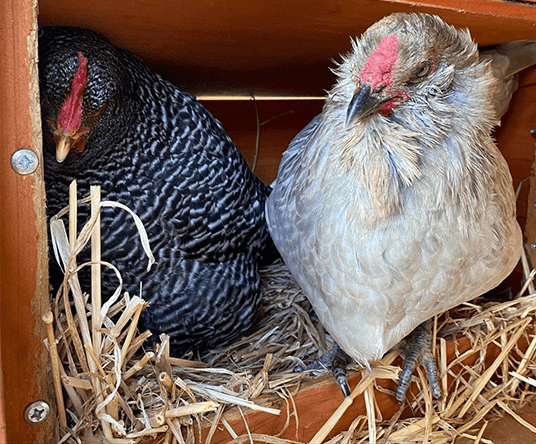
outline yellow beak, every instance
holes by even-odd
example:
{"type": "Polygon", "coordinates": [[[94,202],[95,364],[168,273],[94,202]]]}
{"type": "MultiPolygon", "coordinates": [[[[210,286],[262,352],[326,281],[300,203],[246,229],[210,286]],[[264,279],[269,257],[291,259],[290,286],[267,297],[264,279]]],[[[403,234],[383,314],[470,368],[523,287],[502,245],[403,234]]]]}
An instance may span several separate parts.
{"type": "Polygon", "coordinates": [[[62,163],[65,159],[69,153],[74,141],[70,136],[64,134],[56,139],[56,159],[58,163],[62,163]]]}

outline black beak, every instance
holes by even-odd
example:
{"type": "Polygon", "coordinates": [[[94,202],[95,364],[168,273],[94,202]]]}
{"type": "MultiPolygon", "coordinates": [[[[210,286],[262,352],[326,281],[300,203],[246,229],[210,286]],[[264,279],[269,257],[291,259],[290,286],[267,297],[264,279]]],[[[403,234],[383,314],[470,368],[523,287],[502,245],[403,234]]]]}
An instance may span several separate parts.
{"type": "Polygon", "coordinates": [[[361,121],[366,117],[376,112],[385,101],[390,99],[388,97],[384,97],[379,94],[380,90],[376,89],[372,91],[368,82],[362,85],[355,93],[347,109],[346,124],[347,126],[354,122],[356,123],[361,121]]]}

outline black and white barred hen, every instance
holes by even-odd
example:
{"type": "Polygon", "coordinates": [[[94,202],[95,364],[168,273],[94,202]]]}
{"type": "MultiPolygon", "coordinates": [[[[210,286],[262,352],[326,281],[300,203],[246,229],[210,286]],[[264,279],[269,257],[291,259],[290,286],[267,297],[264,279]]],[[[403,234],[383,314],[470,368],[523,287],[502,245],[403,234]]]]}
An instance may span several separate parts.
{"type": "MultiPolygon", "coordinates": [[[[73,178],[78,181],[79,196],[88,195],[90,185],[101,185],[103,198],[125,204],[138,214],[146,228],[156,263],[150,272],[131,216],[120,210],[104,209],[102,215],[102,259],[117,265],[123,275],[125,290],[138,295],[141,282],[144,299],[151,302],[139,321],[156,335],[163,332],[169,334],[176,354],[182,354],[190,350],[222,346],[252,326],[260,304],[260,283],[258,264],[272,260],[277,255],[264,220],[264,202],[271,189],[257,179],[220,124],[199,102],[149,70],[139,58],[110,44],[106,39],[91,31],[77,28],[46,27],[41,30],[39,42],[39,62],[48,217],[54,216],[68,201],[68,187],[73,178]]],[[[103,281],[103,291],[111,293],[118,281],[109,274],[103,281]]],[[[62,277],[57,267],[51,267],[51,283],[57,287],[62,277]]]]}

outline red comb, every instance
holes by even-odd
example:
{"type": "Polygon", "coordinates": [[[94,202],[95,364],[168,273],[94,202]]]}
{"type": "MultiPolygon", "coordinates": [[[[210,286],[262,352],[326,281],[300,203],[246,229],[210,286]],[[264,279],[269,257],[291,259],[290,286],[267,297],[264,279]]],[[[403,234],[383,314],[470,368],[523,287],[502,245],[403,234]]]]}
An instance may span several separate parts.
{"type": "Polygon", "coordinates": [[[378,46],[367,59],[365,66],[361,74],[361,78],[362,82],[370,82],[371,89],[375,89],[379,85],[390,87],[394,79],[394,70],[398,61],[398,49],[399,41],[397,35],[393,35],[388,37],[383,38],[378,46]]]}
{"type": "Polygon", "coordinates": [[[80,64],[71,83],[71,91],[67,97],[63,105],[59,115],[58,122],[64,133],[69,134],[74,130],[78,130],[81,124],[82,110],[82,99],[84,90],[87,84],[87,60],[80,51],[78,54],[80,64]]]}

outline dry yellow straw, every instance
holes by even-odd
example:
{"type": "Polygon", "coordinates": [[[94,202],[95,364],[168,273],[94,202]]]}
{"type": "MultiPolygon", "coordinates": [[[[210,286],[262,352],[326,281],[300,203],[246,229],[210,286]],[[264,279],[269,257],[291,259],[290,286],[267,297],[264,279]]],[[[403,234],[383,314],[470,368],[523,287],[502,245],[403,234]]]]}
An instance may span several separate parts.
{"type": "Polygon", "coordinates": [[[50,356],[52,369],[54,389],[55,391],[60,425],[64,431],[67,427],[67,422],[63,397],[61,384],[60,369],[61,364],[58,355],[54,333],[53,326],[53,315],[51,311],[46,312],[42,318],[46,325],[48,344],[48,348],[50,356]]]}
{"type": "Polygon", "coordinates": [[[91,204],[91,215],[97,217],[91,236],[91,280],[92,324],[93,350],[99,359],[101,350],[101,336],[100,332],[101,320],[101,315],[100,311],[101,307],[101,248],[100,205],[101,194],[99,186],[90,186],[91,204]]]}
{"type": "Polygon", "coordinates": [[[529,317],[524,320],[516,333],[511,338],[507,344],[493,363],[482,375],[475,384],[472,392],[464,406],[461,410],[457,417],[461,419],[473,404],[475,400],[501,363],[507,356],[524,332],[528,324],[532,322],[532,318],[529,317]]]}
{"type": "MultiPolygon", "coordinates": [[[[536,334],[532,340],[520,363],[516,371],[517,374],[523,374],[529,362],[533,359],[533,355],[536,348],[536,334]]],[[[513,397],[519,385],[520,381],[518,378],[512,384],[510,391],[510,395],[513,397]]]]}
{"type": "Polygon", "coordinates": [[[364,396],[367,415],[368,426],[369,432],[369,443],[374,444],[376,443],[376,435],[377,437],[376,428],[375,412],[374,403],[374,396],[373,385],[369,384],[366,388],[364,392],[364,396]]]}
{"type": "Polygon", "coordinates": [[[175,418],[177,417],[203,413],[215,410],[219,407],[218,403],[214,401],[206,401],[179,407],[172,409],[167,410],[164,415],[167,418],[175,418]]]}

